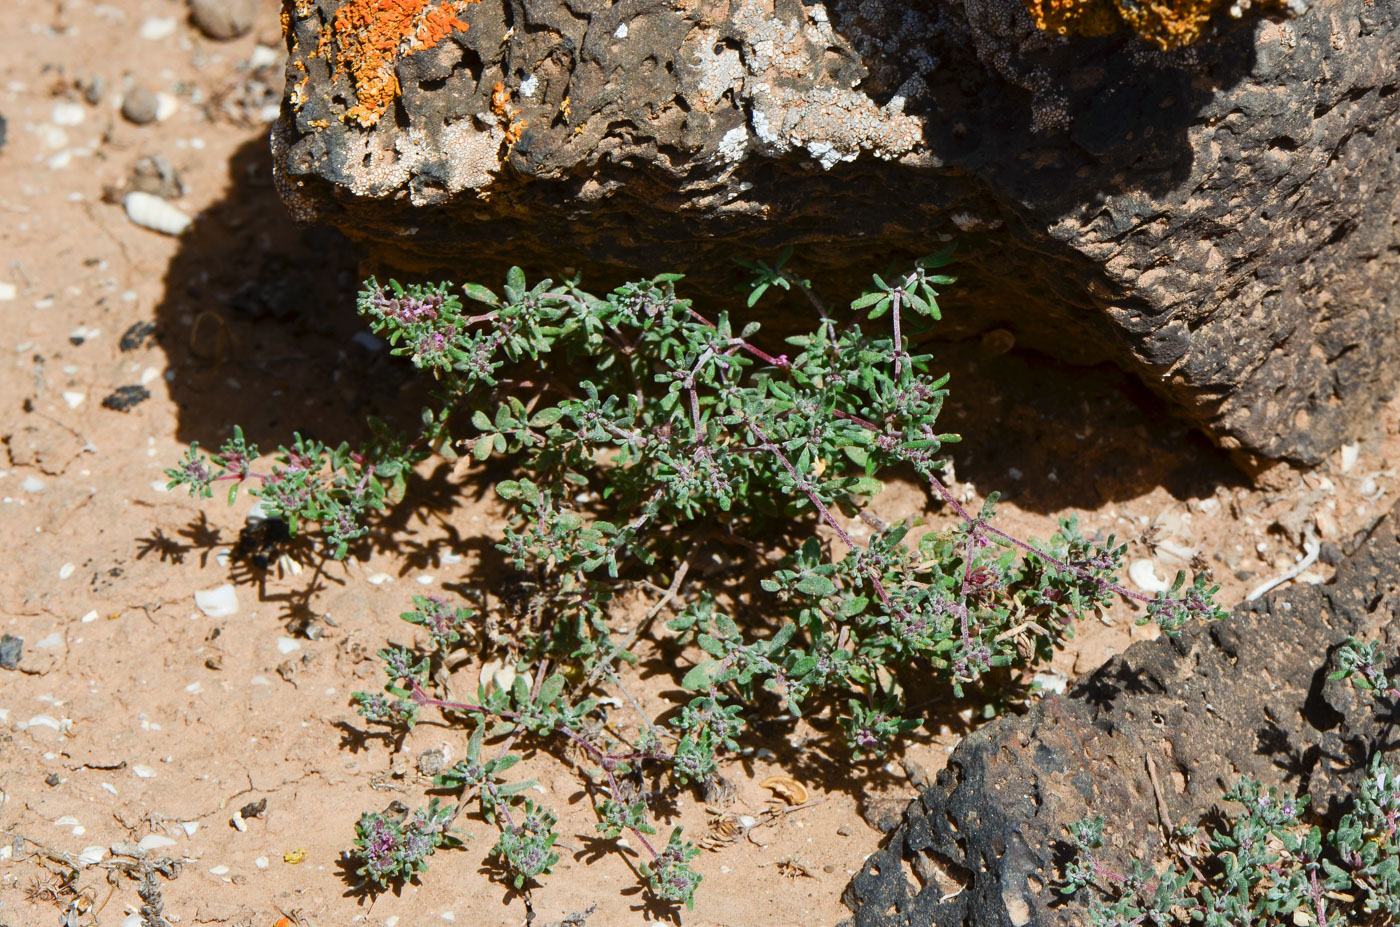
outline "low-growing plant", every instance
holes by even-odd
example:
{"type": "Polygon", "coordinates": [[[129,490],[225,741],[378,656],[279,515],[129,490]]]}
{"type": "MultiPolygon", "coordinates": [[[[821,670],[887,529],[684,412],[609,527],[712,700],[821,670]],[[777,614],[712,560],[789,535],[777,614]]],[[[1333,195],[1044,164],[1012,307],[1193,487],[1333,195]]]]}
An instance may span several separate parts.
{"type": "MultiPolygon", "coordinates": [[[[380,655],[388,677],[384,690],[354,696],[365,719],[397,728],[412,727],[426,709],[471,728],[469,756],[436,779],[438,787],[476,796],[480,814],[501,830],[492,854],[518,887],[547,872],[556,860],[554,816],[518,794],[530,784],[500,780],[520,739],[553,744],[579,761],[594,792],[599,831],[609,839],[630,832],[648,856],[642,874],[655,899],[690,904],[700,877],[687,866],[696,851],[675,828],[661,850],[652,846],[641,776],[665,776],[673,790],[708,784],[739,746],[749,712],[774,710],[840,731],[856,758],[876,758],[922,723],[910,692],[965,694],[1047,659],[1083,615],[1101,613],[1119,595],[1145,604],[1144,618],[1172,632],[1188,620],[1220,615],[1205,577],[1150,598],[1115,582],[1125,546],[1084,536],[1071,518],[1046,541],[1018,539],[994,525],[995,494],[973,514],[948,489],[941,451],[957,437],[937,430],[948,381],[911,342],[939,317],[936,289],[950,284],[947,251],[882,278],[841,312],[831,311],[785,262],[752,264],[751,306],[769,290],[798,292],[812,305],[815,330],[786,340],[786,353],[770,353],[754,341],[759,325],[705,317],[675,291],[678,275],[664,274],[596,296],[572,281],[529,283],[513,268],[500,294],[484,287],[366,282],[357,308],[394,352],[434,379],[438,398],[411,439],[374,422],[374,441],[358,451],[297,436],[263,471],[240,430],[212,457],[193,446],[170,480],[203,497],[228,482],[230,503],[247,484],[268,516],[282,518],[296,531],[317,524],[333,557],[343,557],[369,529],[371,517],[403,498],[408,473],[429,456],[508,459],[515,472],[495,486],[510,519],[497,544],[530,592],[528,607],[477,616],[463,605],[420,596],[405,617],[429,636],[424,648],[388,647],[380,655]],[[664,720],[643,715],[617,675],[651,620],[668,605],[676,615],[666,626],[695,659],[679,680],[692,697],[664,720]],[[866,508],[891,473],[914,474],[958,517],[955,527],[912,536],[913,518],[886,524],[866,508]],[[481,679],[469,701],[446,697],[447,656],[458,647],[482,658],[499,653],[508,672],[481,679]],[[702,549],[732,551],[731,564],[759,565],[760,582],[686,583],[702,549]],[[661,595],[644,621],[620,634],[616,598],[638,586],[661,595]],[[601,724],[617,708],[593,696],[618,691],[639,715],[635,736],[601,724]],[[492,760],[480,755],[486,737],[504,742],[492,760]]],[[[411,874],[417,862],[373,867],[362,843],[357,856],[388,878],[411,874]]]]}
{"type": "MultiPolygon", "coordinates": [[[[1246,776],[1222,798],[1233,807],[1221,826],[1180,827],[1171,837],[1165,858],[1153,867],[1135,859],[1130,872],[1117,871],[1103,856],[1105,820],[1100,816],[1076,822],[1069,834],[1076,854],[1065,870],[1064,894],[1088,891],[1092,927],[1130,927],[1198,923],[1208,927],[1291,925],[1295,927],[1341,927],[1345,925],[1392,925],[1400,918],[1400,773],[1377,752],[1341,818],[1329,822],[1308,815],[1309,797],[1290,795],[1246,776]]],[[[1357,688],[1392,706],[1400,692],[1391,686],[1383,667],[1384,655],[1377,645],[1352,638],[1339,649],[1334,679],[1351,679],[1357,688]]]]}

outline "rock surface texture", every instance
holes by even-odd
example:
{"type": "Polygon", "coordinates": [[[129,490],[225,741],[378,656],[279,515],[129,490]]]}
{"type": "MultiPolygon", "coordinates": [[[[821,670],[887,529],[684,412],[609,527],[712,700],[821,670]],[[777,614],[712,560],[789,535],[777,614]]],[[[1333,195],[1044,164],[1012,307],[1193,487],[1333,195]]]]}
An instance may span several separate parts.
{"type": "Polygon", "coordinates": [[[403,0],[430,28],[394,41],[335,27],[359,21],[367,0],[284,0],[290,52],[288,95],[273,140],[283,197],[300,220],[327,222],[372,245],[388,264],[487,280],[510,262],[552,274],[575,266],[596,286],[630,275],[685,270],[697,295],[730,297],[734,257],[762,257],[792,243],[803,273],[851,296],[872,272],[958,240],[962,259],[941,335],[960,337],[997,325],[1015,332],[1017,344],[1079,363],[1114,362],[1135,373],[1227,448],[1258,457],[1313,463],[1360,429],[1395,383],[1400,270],[1400,4],[1359,0],[1315,0],[1298,17],[1216,22],[1195,46],[1165,53],[1128,34],[1073,40],[1038,31],[1019,1],[795,0],[403,0]],[[357,48],[376,48],[384,63],[357,61],[357,48]]]}
{"type": "Polygon", "coordinates": [[[1400,514],[1399,507],[1379,524],[1330,586],[1295,586],[1238,609],[1228,621],[1194,628],[1177,639],[1135,644],[1064,697],[1049,697],[1024,716],[999,720],[964,739],[932,787],[907,809],[901,826],[849,884],[845,899],[855,912],[854,927],[1070,925],[1088,923],[1083,902],[1065,900],[1056,889],[1068,856],[1067,825],[1100,813],[1110,822],[1106,835],[1124,870],[1134,856],[1151,862],[1162,845],[1162,820],[1195,824],[1242,775],[1314,797],[1314,807],[1328,814],[1365,773],[1371,748],[1395,742],[1381,712],[1349,682],[1329,680],[1334,651],[1350,635],[1383,642],[1388,655],[1400,644],[1400,514]]]}

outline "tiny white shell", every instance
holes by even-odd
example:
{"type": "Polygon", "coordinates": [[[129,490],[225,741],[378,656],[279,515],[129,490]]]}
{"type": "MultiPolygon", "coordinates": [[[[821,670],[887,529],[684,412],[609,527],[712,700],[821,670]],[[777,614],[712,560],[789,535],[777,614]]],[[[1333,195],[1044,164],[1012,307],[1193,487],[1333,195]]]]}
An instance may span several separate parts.
{"type": "Polygon", "coordinates": [[[132,222],[142,227],[168,235],[177,236],[184,232],[193,220],[179,209],[158,196],[140,191],[132,191],[125,196],[124,203],[125,211],[132,222]]]}
{"type": "Polygon", "coordinates": [[[1171,583],[1160,579],[1156,574],[1155,566],[1151,560],[1145,559],[1139,559],[1132,562],[1129,567],[1128,574],[1133,583],[1145,592],[1150,593],[1167,592],[1171,587],[1171,583]]]}

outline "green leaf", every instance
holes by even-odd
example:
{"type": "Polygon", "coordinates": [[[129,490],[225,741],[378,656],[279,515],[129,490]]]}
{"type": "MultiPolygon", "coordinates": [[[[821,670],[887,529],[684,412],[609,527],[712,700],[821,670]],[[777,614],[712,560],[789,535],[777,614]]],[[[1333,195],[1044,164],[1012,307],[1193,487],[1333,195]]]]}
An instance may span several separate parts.
{"type": "Polygon", "coordinates": [[[710,687],[712,681],[719,668],[720,660],[706,660],[687,672],[682,681],[682,688],[691,691],[707,691],[710,687]]]}
{"type": "Polygon", "coordinates": [[[488,288],[478,284],[470,283],[462,285],[462,289],[464,293],[468,298],[494,307],[499,305],[499,301],[495,294],[488,288]]]}
{"type": "Polygon", "coordinates": [[[824,576],[813,574],[809,574],[797,582],[796,586],[797,590],[814,597],[828,596],[834,594],[837,590],[836,584],[824,576]]]}

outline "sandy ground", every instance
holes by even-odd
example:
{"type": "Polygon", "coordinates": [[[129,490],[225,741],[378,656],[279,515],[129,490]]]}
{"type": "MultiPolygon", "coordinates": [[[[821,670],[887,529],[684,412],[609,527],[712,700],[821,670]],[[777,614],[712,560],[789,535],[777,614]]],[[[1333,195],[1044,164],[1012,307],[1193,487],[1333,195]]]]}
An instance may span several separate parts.
{"type": "MultiPolygon", "coordinates": [[[[442,925],[553,924],[640,924],[656,917],[636,891],[635,862],[594,839],[590,809],[573,766],[540,752],[520,767],[561,815],[563,862],[528,896],[509,890],[485,864],[492,828],[465,815],[466,849],[437,854],[422,885],[368,898],[342,860],[360,811],[423,801],[416,757],[434,747],[462,756],[464,733],[423,724],[401,745],[364,733],[347,695],[377,685],[376,649],[409,636],[396,617],[416,591],[456,592],[484,583],[482,553],[499,524],[487,471],[425,468],[410,490],[410,503],[354,562],[260,575],[228,558],[248,506],[203,505],[164,490],[163,472],[193,439],[215,446],[236,421],[267,447],[299,428],[330,440],[359,435],[365,412],[407,409],[414,390],[400,364],[354,340],[355,253],[335,234],[293,228],[271,188],[264,108],[280,99],[279,31],[271,4],[249,37],[213,44],[189,26],[175,0],[11,2],[0,5],[0,113],[9,123],[0,158],[0,418],[0,632],[24,639],[21,666],[0,673],[0,925],[140,925],[138,883],[111,848],[144,841],[150,856],[178,859],[179,871],[150,875],[170,924],[442,925]],[[171,201],[195,221],[178,239],[134,225],[117,202],[141,159],[164,157],[186,190],[171,201]],[[158,93],[166,118],[142,127],[123,120],[118,105],[132,82],[158,93]],[[195,592],[233,582],[239,611],[215,620],[195,608],[195,592]],[[86,854],[93,863],[65,882],[60,856],[86,854]],[[234,827],[235,811],[265,800],[265,810],[234,827]]],[[[1252,487],[1205,441],[1173,422],[1143,390],[1112,370],[1070,370],[1020,350],[998,355],[973,342],[947,352],[955,390],[946,421],[968,438],[956,452],[960,492],[976,502],[990,488],[1007,491],[1002,525],[1044,537],[1060,516],[1078,515],[1088,532],[1116,533],[1165,577],[1191,560],[1211,569],[1232,605],[1260,582],[1291,569],[1313,531],[1329,562],[1391,504],[1397,409],[1388,409],[1352,449],[1313,473],[1274,472],[1252,487]]],[[[889,820],[944,759],[971,722],[970,712],[932,705],[930,725],[901,759],[875,769],[850,766],[810,731],[759,728],[723,772],[737,786],[730,812],[760,814],[772,796],[757,783],[776,772],[802,780],[815,803],[698,859],[705,882],[683,925],[747,927],[834,924],[846,915],[840,891],[882,834],[867,821],[889,820]]],[[[1045,681],[1080,676],[1140,635],[1128,606],[1082,629],[1045,681]]],[[[886,520],[918,512],[937,525],[948,516],[918,489],[896,483],[875,505],[886,520]]],[[[654,716],[681,696],[644,658],[635,693],[654,716]]],[[[703,835],[709,818],[700,799],[682,795],[670,821],[703,835]]],[[[1331,566],[1318,561],[1301,578],[1325,582],[1331,566]]]]}

